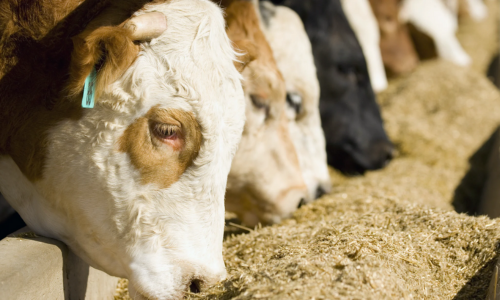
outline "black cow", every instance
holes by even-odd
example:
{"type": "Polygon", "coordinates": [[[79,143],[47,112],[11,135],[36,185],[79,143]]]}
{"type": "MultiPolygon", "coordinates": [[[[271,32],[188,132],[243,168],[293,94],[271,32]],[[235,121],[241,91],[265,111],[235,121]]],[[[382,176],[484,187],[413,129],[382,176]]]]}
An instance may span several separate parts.
{"type": "Polygon", "coordinates": [[[274,4],[286,5],[298,13],[304,23],[308,35],[311,41],[321,89],[320,106],[322,124],[325,134],[327,146],[328,163],[346,174],[362,174],[367,170],[381,169],[392,159],[394,148],[384,129],[379,108],[370,82],[365,59],[359,43],[342,9],[340,0],[272,0],[274,4]]]}

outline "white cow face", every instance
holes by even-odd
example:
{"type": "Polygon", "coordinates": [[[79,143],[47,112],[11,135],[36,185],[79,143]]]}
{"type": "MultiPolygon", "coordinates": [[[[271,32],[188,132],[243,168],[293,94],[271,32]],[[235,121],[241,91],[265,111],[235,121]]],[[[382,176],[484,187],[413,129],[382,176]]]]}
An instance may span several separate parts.
{"type": "MultiPolygon", "coordinates": [[[[223,279],[226,275],[222,254],[222,244],[224,221],[224,196],[229,169],[243,130],[245,104],[239,74],[233,64],[235,56],[226,33],[221,11],[216,5],[204,0],[174,0],[147,6],[136,15],[156,11],[167,16],[168,28],[158,37],[137,46],[123,28],[100,27],[93,23],[80,35],[74,39],[75,45],[88,48],[75,48],[71,72],[72,82],[80,82],[79,74],[90,65],[100,62],[102,74],[97,76],[98,96],[94,109],[82,109],[71,118],[63,118],[46,131],[42,175],[35,179],[28,177],[16,158],[2,156],[0,160],[0,191],[36,233],[62,240],[75,252],[94,267],[130,280],[130,292],[134,299],[178,299],[189,286],[194,290],[223,279]],[[133,49],[137,51],[131,64],[117,79],[108,85],[101,84],[113,76],[113,67],[120,66],[120,59],[130,54],[133,49]],[[94,54],[101,48],[105,49],[101,58],[94,54]]],[[[81,96],[80,92],[75,104],[77,112],[81,96]]]]}
{"type": "Polygon", "coordinates": [[[282,6],[274,6],[268,2],[261,2],[261,9],[265,26],[265,33],[273,52],[279,69],[284,76],[287,92],[287,97],[289,124],[289,131],[297,151],[303,177],[308,187],[309,199],[314,199],[331,190],[331,184],[327,165],[324,134],[321,125],[319,110],[319,86],[310,43],[300,18],[292,10],[282,6]]]}
{"type": "Polygon", "coordinates": [[[299,163],[288,128],[288,122],[286,114],[285,87],[283,78],[278,69],[271,50],[260,27],[258,13],[255,7],[251,2],[243,1],[235,1],[226,9],[227,31],[229,36],[239,49],[245,51],[246,55],[240,59],[246,66],[242,73],[244,79],[243,83],[246,99],[246,121],[241,142],[234,159],[228,179],[228,187],[226,197],[226,204],[229,211],[235,212],[242,221],[249,226],[253,226],[259,223],[266,224],[278,223],[282,218],[289,217],[307,197],[307,190],[301,174],[299,163]]]}

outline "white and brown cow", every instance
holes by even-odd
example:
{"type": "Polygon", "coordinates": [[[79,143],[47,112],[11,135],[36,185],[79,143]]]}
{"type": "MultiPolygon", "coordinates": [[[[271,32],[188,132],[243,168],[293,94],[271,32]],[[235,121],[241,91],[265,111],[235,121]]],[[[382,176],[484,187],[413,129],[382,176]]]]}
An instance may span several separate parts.
{"type": "Polygon", "coordinates": [[[372,87],[375,92],[379,92],[385,90],[388,85],[387,78],[384,67],[380,46],[380,32],[377,24],[377,20],[371,8],[369,0],[341,0],[342,7],[349,22],[358,39],[366,60],[371,83],[372,87]]]}
{"type": "Polygon", "coordinates": [[[369,0],[374,15],[377,21],[380,34],[380,46],[383,63],[388,77],[397,77],[408,73],[417,67],[419,59],[409,32],[408,25],[400,21],[399,14],[401,0],[369,0]]]}
{"type": "Polygon", "coordinates": [[[425,35],[424,38],[414,39],[416,48],[421,58],[428,58],[435,55],[440,58],[462,66],[467,66],[471,64],[471,59],[460,44],[455,34],[458,28],[458,22],[456,17],[451,10],[446,7],[442,0],[402,0],[402,4],[400,12],[400,17],[403,22],[409,23],[416,29],[417,33],[425,35]],[[432,39],[435,49],[428,50],[427,42],[428,36],[432,39]]]}
{"type": "Polygon", "coordinates": [[[331,183],[327,164],[325,138],[321,124],[319,108],[319,99],[320,91],[310,42],[300,17],[292,10],[283,6],[274,6],[270,1],[261,1],[260,10],[265,29],[265,33],[272,50],[279,69],[283,75],[286,86],[290,134],[297,152],[304,180],[308,188],[308,200],[313,200],[330,191],[331,183]]]}
{"type": "Polygon", "coordinates": [[[67,0],[25,1],[8,0],[0,2],[0,26],[2,33],[0,44],[0,191],[34,231],[41,235],[62,240],[78,255],[93,266],[116,276],[130,279],[130,293],[136,299],[178,299],[190,285],[193,291],[224,278],[226,273],[222,255],[224,216],[224,196],[230,165],[243,131],[245,103],[239,74],[233,63],[236,57],[226,33],[222,11],[208,0],[132,1],[67,0]],[[81,108],[83,84],[94,67],[97,71],[95,108],[81,108]]]}
{"type": "Polygon", "coordinates": [[[253,226],[259,223],[272,224],[290,216],[300,205],[308,201],[307,188],[303,179],[296,150],[289,131],[288,119],[286,113],[286,91],[283,77],[278,68],[271,49],[261,28],[257,5],[251,1],[238,0],[234,1],[229,0],[221,2],[226,8],[227,34],[243,54],[238,65],[244,78],[243,85],[246,100],[246,121],[240,145],[233,161],[228,180],[226,199],[226,209],[235,212],[245,225],[253,226]]]}

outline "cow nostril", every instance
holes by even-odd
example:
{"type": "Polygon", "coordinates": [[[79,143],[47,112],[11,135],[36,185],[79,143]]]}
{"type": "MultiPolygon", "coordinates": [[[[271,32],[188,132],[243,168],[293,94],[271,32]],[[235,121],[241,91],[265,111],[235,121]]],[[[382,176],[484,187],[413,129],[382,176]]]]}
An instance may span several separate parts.
{"type": "Polygon", "coordinates": [[[319,187],[317,188],[315,197],[316,197],[315,199],[321,198],[322,196],[326,194],[326,192],[321,186],[317,186],[319,187]]]}
{"type": "Polygon", "coordinates": [[[191,293],[193,293],[197,294],[201,292],[201,281],[197,279],[193,279],[195,280],[192,280],[189,286],[189,289],[191,293]]]}
{"type": "Polygon", "coordinates": [[[301,208],[304,204],[305,206],[306,202],[304,198],[301,198],[299,204],[298,203],[298,208],[301,208]]]}
{"type": "Polygon", "coordinates": [[[395,157],[395,152],[397,151],[391,148],[386,154],[384,165],[385,166],[389,164],[391,160],[395,157]]]}

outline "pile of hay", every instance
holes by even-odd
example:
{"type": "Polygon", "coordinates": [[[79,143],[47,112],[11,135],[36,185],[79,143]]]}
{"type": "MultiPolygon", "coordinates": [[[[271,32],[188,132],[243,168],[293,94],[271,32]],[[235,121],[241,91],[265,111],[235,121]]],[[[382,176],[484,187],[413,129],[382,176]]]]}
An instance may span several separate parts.
{"type": "MultiPolygon", "coordinates": [[[[335,172],[331,173],[335,192],[355,192],[362,191],[376,195],[385,195],[411,202],[446,209],[452,209],[452,204],[461,211],[470,211],[470,202],[479,198],[481,187],[472,185],[483,182],[485,166],[473,165],[475,173],[470,172],[471,166],[468,161],[485,143],[500,123],[500,93],[483,74],[442,61],[428,61],[420,65],[415,72],[408,76],[392,82],[387,90],[378,96],[387,132],[398,149],[398,156],[387,168],[379,172],[371,172],[362,177],[347,178],[335,172]],[[471,180],[461,182],[469,171],[471,180]]],[[[489,154],[486,148],[476,160],[485,163],[489,154]]]]}
{"type": "MultiPolygon", "coordinates": [[[[227,239],[224,244],[225,261],[230,277],[203,294],[189,294],[187,299],[421,299],[484,299],[497,254],[496,244],[500,237],[500,222],[483,217],[470,217],[449,211],[435,210],[389,198],[368,196],[362,192],[355,194],[338,194],[330,195],[298,211],[293,219],[276,226],[264,228],[227,239]]],[[[126,288],[122,280],[120,288],[123,296],[126,288]]],[[[130,299],[126,296],[115,299],[130,299]]]]}
{"type": "Polygon", "coordinates": [[[336,194],[328,196],[298,211],[293,219],[276,226],[260,229],[247,234],[231,237],[224,244],[224,255],[230,278],[202,295],[189,295],[188,299],[366,299],[453,299],[484,299],[497,253],[496,244],[500,236],[500,222],[483,217],[477,218],[461,215],[451,211],[435,210],[394,199],[369,195],[361,192],[352,194],[336,194]]]}
{"type": "Polygon", "coordinates": [[[486,0],[485,3],[488,8],[488,16],[485,20],[478,22],[466,17],[460,19],[459,30],[458,28],[457,36],[464,49],[472,58],[472,68],[478,72],[485,73],[494,55],[498,53],[499,33],[498,29],[499,22],[498,18],[499,10],[499,5],[498,0],[486,0]]]}

